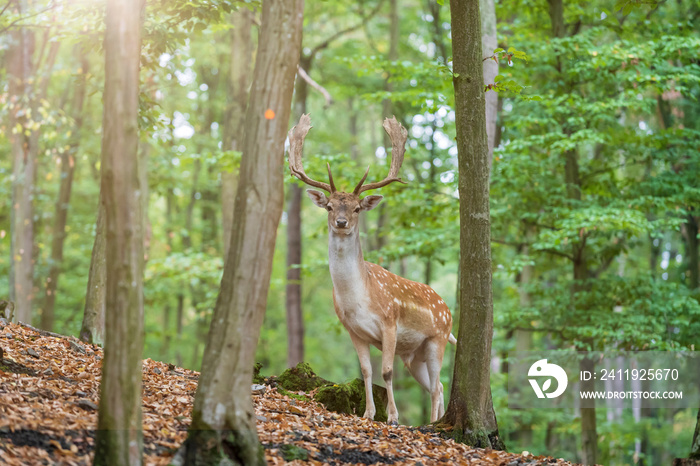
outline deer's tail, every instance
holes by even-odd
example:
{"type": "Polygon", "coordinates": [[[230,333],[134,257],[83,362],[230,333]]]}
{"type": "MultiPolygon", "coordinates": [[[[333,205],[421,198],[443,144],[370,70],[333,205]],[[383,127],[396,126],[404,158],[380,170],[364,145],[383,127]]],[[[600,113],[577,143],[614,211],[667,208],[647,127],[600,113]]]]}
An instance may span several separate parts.
{"type": "Polygon", "coordinates": [[[456,338],[455,337],[451,332],[448,339],[448,342],[452,344],[456,344],[457,342],[456,338]]]}

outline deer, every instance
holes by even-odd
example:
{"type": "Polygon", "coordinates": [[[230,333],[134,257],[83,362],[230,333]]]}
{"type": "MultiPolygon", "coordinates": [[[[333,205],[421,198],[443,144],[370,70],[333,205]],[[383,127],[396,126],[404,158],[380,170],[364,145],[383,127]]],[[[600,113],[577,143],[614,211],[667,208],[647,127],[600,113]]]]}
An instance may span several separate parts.
{"type": "Polygon", "coordinates": [[[407,130],[394,118],[386,118],[382,125],[392,141],[391,163],[388,176],[382,181],[365,184],[370,166],[352,192],[341,192],[335,186],[330,166],[327,164],[329,183],[315,181],[306,175],[302,163],[304,140],[311,127],[310,117],[306,113],[289,132],[289,165],[292,175],[308,185],[325,191],[329,194],[309,188],[307,193],[313,203],[328,212],[329,254],[329,267],[333,285],[333,303],[337,317],[347,331],[358,356],[365,387],[366,407],[363,417],[373,420],[376,413],[372,392],[372,368],[370,360],[370,344],[382,351],[382,377],[386,385],[388,425],[398,425],[398,413],[394,398],[392,383],[394,358],[398,354],[414,379],[431,395],[431,423],[444,416],[444,391],[439,376],[447,343],[456,344],[456,339],[451,332],[452,316],[444,300],[429,286],[400,277],[378,265],[364,260],[359,233],[359,217],[361,212],[375,209],[384,197],[380,195],[359,196],[364,192],[379,189],[393,182],[406,183],[397,176],[404,158],[407,130]]]}

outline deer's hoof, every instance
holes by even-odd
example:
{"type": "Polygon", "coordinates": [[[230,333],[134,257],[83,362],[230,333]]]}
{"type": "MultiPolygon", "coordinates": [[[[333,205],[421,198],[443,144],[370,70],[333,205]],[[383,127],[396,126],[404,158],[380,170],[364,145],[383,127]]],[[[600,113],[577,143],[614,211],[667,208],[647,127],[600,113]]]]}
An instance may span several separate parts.
{"type": "Polygon", "coordinates": [[[365,418],[372,420],[374,419],[375,414],[374,412],[366,411],[365,412],[363,416],[365,418]]]}
{"type": "Polygon", "coordinates": [[[391,420],[387,422],[388,425],[396,427],[399,425],[397,420],[391,420]]]}

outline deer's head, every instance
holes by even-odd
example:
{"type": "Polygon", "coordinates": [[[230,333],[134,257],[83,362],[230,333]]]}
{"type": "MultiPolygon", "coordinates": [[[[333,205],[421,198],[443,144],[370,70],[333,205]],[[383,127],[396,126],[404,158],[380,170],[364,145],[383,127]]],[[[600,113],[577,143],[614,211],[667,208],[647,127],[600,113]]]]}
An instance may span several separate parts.
{"type": "Polygon", "coordinates": [[[311,127],[309,115],[302,115],[298,124],[290,130],[289,135],[290,146],[289,153],[289,164],[292,174],[307,184],[327,191],[329,196],[320,191],[309,189],[307,193],[316,206],[328,210],[328,224],[330,229],[337,234],[350,235],[357,229],[360,212],[372,210],[382,201],[383,195],[370,195],[360,199],[361,192],[380,188],[394,182],[406,183],[397,176],[404,158],[405,144],[407,137],[407,130],[394,118],[384,120],[383,127],[392,140],[392,159],[389,173],[384,180],[368,184],[364,184],[369,172],[369,166],[360,181],[351,193],[338,191],[335,186],[329,164],[327,164],[329,183],[318,182],[310,178],[305,174],[302,163],[303,142],[311,127]]]}

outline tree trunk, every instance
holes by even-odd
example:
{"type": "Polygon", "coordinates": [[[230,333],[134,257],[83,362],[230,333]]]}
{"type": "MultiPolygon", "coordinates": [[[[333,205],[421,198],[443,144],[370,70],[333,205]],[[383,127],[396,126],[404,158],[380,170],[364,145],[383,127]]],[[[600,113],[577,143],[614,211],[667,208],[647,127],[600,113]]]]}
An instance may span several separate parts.
{"type": "Polygon", "coordinates": [[[61,162],[59,194],[56,203],[51,252],[50,267],[46,285],[46,294],[41,316],[41,328],[53,332],[55,317],[55,297],[62,264],[64,243],[66,235],[65,229],[66,227],[76,161],[75,154],[79,145],[83,118],[83,105],[86,92],[86,78],[88,71],[89,63],[85,55],[81,53],[79,78],[75,85],[74,98],[72,108],[75,124],[72,130],[73,134],[69,149],[61,154],[61,162]]]}
{"type": "Polygon", "coordinates": [[[182,339],[184,324],[184,302],[185,298],[184,294],[180,292],[177,296],[177,303],[176,326],[176,338],[177,346],[176,353],[175,357],[177,366],[182,367],[183,363],[182,348],[182,339]]]}
{"type": "Polygon", "coordinates": [[[500,437],[492,401],[490,385],[490,369],[493,320],[490,232],[488,143],[486,130],[481,39],[481,25],[478,0],[452,0],[451,5],[454,74],[453,81],[455,93],[455,118],[459,165],[460,219],[460,312],[459,337],[457,342],[454,373],[450,401],[442,423],[453,426],[452,434],[456,439],[473,446],[498,449],[504,449],[505,445],[500,437]]]}
{"type": "Polygon", "coordinates": [[[698,410],[698,414],[692,443],[691,450],[689,458],[697,460],[700,460],[700,410],[698,410]]]}
{"type": "MultiPolygon", "coordinates": [[[[498,47],[497,38],[497,21],[494,0],[479,0],[481,14],[482,36],[482,52],[484,58],[493,55],[493,51],[498,47]]],[[[490,171],[492,166],[493,153],[495,146],[498,109],[498,93],[492,90],[485,93],[485,103],[486,127],[488,139],[489,158],[488,159],[490,171]]],[[[491,59],[483,61],[484,84],[493,84],[496,76],[498,75],[499,67],[497,62],[491,59]]]]}
{"type": "MultiPolygon", "coordinates": [[[[597,453],[597,434],[596,411],[595,407],[590,408],[581,408],[581,434],[582,456],[582,463],[588,465],[595,465],[597,453]]],[[[594,372],[595,370],[595,365],[593,360],[586,358],[580,361],[580,370],[594,372]]],[[[592,392],[595,391],[595,380],[580,381],[580,390],[592,392]]],[[[594,404],[596,400],[589,400],[594,404]]]]}
{"type": "MultiPolygon", "coordinates": [[[[244,137],[244,120],[248,98],[248,89],[251,77],[253,46],[251,32],[253,13],[244,7],[233,13],[233,27],[231,31],[231,61],[227,87],[228,103],[225,113],[222,145],[225,151],[241,151],[244,137]]],[[[228,257],[233,222],[234,204],[238,180],[237,174],[232,171],[225,171],[221,173],[222,193],[222,203],[223,243],[224,257],[228,257]]]]}
{"type": "Polygon", "coordinates": [[[106,253],[106,313],[105,358],[103,363],[97,433],[95,441],[94,465],[139,465],[142,461],[143,437],[141,415],[141,381],[143,338],[143,266],[144,256],[141,169],[138,148],[139,72],[142,20],[145,3],[141,0],[108,0],[105,14],[105,86],[103,96],[104,108],[101,170],[102,174],[101,191],[105,209],[106,253]]]}
{"type": "Polygon", "coordinates": [[[80,334],[80,339],[86,342],[100,344],[104,343],[106,284],[106,246],[105,217],[104,206],[101,192],[98,208],[95,237],[92,252],[88,280],[83,318],[80,334]]]}
{"type": "Polygon", "coordinates": [[[284,200],[283,183],[284,145],[291,108],[291,99],[300,51],[303,16],[303,0],[264,0],[262,7],[262,18],[257,60],[246,116],[247,127],[234,215],[236,221],[202,364],[202,370],[194,404],[191,427],[182,451],[184,465],[219,464],[222,460],[230,464],[263,465],[265,461],[258,440],[250,391],[255,351],[266,306],[277,230],[284,200]],[[274,118],[267,120],[264,115],[269,108],[275,112],[274,118]]]}
{"type": "Polygon", "coordinates": [[[687,220],[683,227],[683,238],[685,245],[685,263],[687,270],[687,282],[689,290],[694,290],[700,286],[700,275],[698,237],[698,218],[693,215],[694,211],[691,207],[690,212],[687,216],[687,220]]]}
{"type": "Polygon", "coordinates": [[[303,189],[295,184],[290,184],[290,197],[287,212],[287,269],[286,302],[288,347],[287,362],[288,367],[294,367],[304,360],[304,331],[302,301],[301,278],[302,241],[301,220],[301,206],[303,189]]]}
{"type": "MultiPolygon", "coordinates": [[[[533,278],[534,272],[534,266],[529,264],[524,266],[519,275],[518,285],[519,303],[522,308],[529,308],[532,304],[532,298],[527,288],[533,278]]],[[[515,342],[515,348],[516,352],[530,351],[532,347],[533,332],[523,329],[515,329],[513,335],[515,342]]],[[[532,424],[528,422],[526,423],[520,418],[520,429],[517,434],[520,446],[532,445],[533,433],[532,424]]],[[[534,241],[532,228],[526,225],[526,240],[530,242],[534,241]]],[[[529,246],[526,244],[519,253],[526,256],[529,254],[529,246]]]]}
{"type": "MultiPolygon", "coordinates": [[[[286,311],[288,344],[287,363],[288,367],[295,367],[298,363],[303,361],[304,355],[304,333],[301,284],[302,236],[302,226],[301,213],[303,188],[291,182],[289,192],[289,200],[287,210],[287,255],[286,262],[287,272],[286,295],[286,311]]],[[[295,120],[307,112],[308,84],[306,80],[297,77],[295,88],[295,101],[294,108],[295,120]]],[[[301,56],[299,66],[309,73],[311,69],[313,57],[301,56]]]]}
{"type": "MultiPolygon", "coordinates": [[[[398,5],[398,0],[390,0],[390,26],[389,49],[387,59],[390,61],[394,61],[398,59],[398,50],[400,35],[398,5]]],[[[382,109],[384,118],[388,118],[393,115],[392,102],[390,98],[382,100],[382,109]]],[[[384,87],[387,92],[391,93],[393,90],[393,85],[390,81],[390,76],[387,76],[384,87]]],[[[391,146],[391,141],[388,134],[384,134],[384,146],[388,155],[388,150],[391,146]]]]}
{"type": "MultiPolygon", "coordinates": [[[[581,445],[582,463],[588,465],[596,465],[597,451],[597,434],[596,407],[581,408],[581,445]]],[[[574,247],[573,274],[574,282],[572,288],[572,298],[573,306],[576,306],[576,295],[584,292],[590,287],[585,281],[591,276],[587,264],[585,244],[574,247]]],[[[565,170],[565,178],[567,186],[567,197],[580,201],[582,196],[578,162],[578,155],[576,151],[568,151],[566,155],[565,170]]],[[[594,391],[593,381],[581,381],[581,391],[594,391]]],[[[581,370],[591,370],[593,362],[585,359],[580,362],[581,370]]],[[[583,309],[574,309],[574,312],[580,313],[583,309]]]]}
{"type": "MultiPolygon", "coordinates": [[[[34,45],[34,36],[27,28],[18,28],[10,33],[11,44],[7,53],[9,102],[13,103],[9,110],[8,138],[10,142],[13,165],[11,213],[10,222],[11,237],[10,260],[10,300],[15,303],[15,320],[31,324],[33,291],[33,278],[34,264],[32,258],[32,251],[34,240],[33,217],[33,200],[34,182],[36,175],[36,148],[32,146],[33,138],[26,134],[25,128],[30,121],[26,111],[30,104],[24,100],[33,94],[30,77],[32,73],[31,57],[34,45]],[[20,127],[21,131],[15,131],[15,127],[20,127]]],[[[16,13],[20,15],[25,14],[27,7],[25,0],[20,0],[16,3],[16,13]]]]}
{"type": "MultiPolygon", "coordinates": [[[[597,428],[595,408],[581,408],[581,428],[582,460],[583,464],[595,464],[597,455],[597,428]]],[[[582,197],[582,191],[578,160],[578,154],[576,150],[570,150],[565,153],[565,176],[567,195],[569,199],[580,201],[582,197]]],[[[572,300],[575,306],[575,294],[585,291],[587,285],[583,282],[588,279],[590,274],[588,268],[586,257],[585,244],[573,247],[573,273],[574,283],[572,287],[572,300]]],[[[562,38],[566,36],[564,17],[564,6],[562,0],[548,0],[550,21],[552,26],[552,35],[556,38],[562,38]]],[[[557,68],[562,77],[564,63],[557,56],[557,68]]],[[[580,363],[582,367],[588,363],[584,360],[580,363]]],[[[580,312],[580,308],[574,310],[580,312]]]]}

